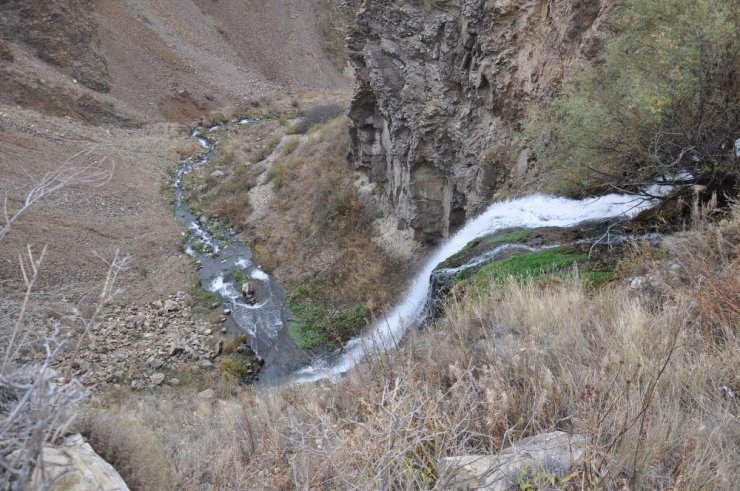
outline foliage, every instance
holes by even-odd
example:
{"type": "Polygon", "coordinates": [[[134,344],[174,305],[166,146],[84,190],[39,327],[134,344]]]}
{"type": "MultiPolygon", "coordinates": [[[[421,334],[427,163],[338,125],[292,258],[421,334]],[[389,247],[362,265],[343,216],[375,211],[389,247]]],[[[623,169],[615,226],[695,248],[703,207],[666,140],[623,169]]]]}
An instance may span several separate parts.
{"type": "Polygon", "coordinates": [[[364,303],[358,303],[352,307],[336,308],[330,305],[328,299],[322,298],[324,289],[321,285],[303,284],[292,290],[288,297],[288,306],[293,316],[290,327],[290,334],[298,346],[304,349],[312,348],[321,344],[332,345],[345,338],[358,332],[364,327],[370,315],[370,311],[364,303]]]}
{"type": "Polygon", "coordinates": [[[252,372],[250,363],[246,357],[238,353],[234,353],[222,359],[219,363],[218,368],[220,373],[233,377],[238,382],[247,381],[252,372]]]}
{"type": "Polygon", "coordinates": [[[573,72],[564,84],[561,96],[531,128],[535,131],[548,130],[553,138],[548,148],[542,149],[545,158],[566,181],[563,189],[558,190],[584,193],[618,188],[635,191],[651,183],[672,182],[705,186],[706,197],[714,191],[737,193],[738,161],[735,155],[734,142],[739,135],[740,93],[737,70],[739,53],[737,4],[732,0],[627,0],[616,21],[616,34],[606,45],[602,60],[595,60],[573,72]]]}
{"type": "MultiPolygon", "coordinates": [[[[472,276],[465,281],[469,284],[478,286],[487,285],[492,281],[501,282],[509,278],[522,279],[533,277],[537,278],[560,269],[571,266],[575,263],[582,263],[588,259],[586,255],[565,252],[562,247],[556,247],[492,262],[479,270],[472,276]]],[[[464,275],[455,279],[459,281],[464,280],[464,275]]]]}
{"type": "Polygon", "coordinates": [[[242,290],[242,286],[247,280],[246,275],[241,271],[237,271],[233,273],[233,277],[234,281],[237,291],[241,291],[242,290]]]}

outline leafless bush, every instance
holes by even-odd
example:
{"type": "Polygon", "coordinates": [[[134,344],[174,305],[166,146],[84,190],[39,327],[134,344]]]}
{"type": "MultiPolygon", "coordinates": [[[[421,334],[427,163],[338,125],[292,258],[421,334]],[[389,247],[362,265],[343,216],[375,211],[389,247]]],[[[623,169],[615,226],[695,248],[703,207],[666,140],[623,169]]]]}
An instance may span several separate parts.
{"type": "MultiPolygon", "coordinates": [[[[74,347],[75,352],[79,351],[90,330],[94,328],[104,305],[111,300],[115,292],[114,286],[117,275],[128,264],[128,258],[120,258],[118,252],[109,264],[108,273],[93,314],[87,319],[77,315],[64,321],[53,320],[51,332],[46,335],[31,332],[39,329],[28,316],[47,246],[36,255],[28,245],[25,253],[18,256],[25,289],[18,306],[15,320],[1,324],[0,340],[5,347],[0,368],[0,489],[28,489],[31,484],[42,487],[50,484],[45,476],[42,450],[46,444],[55,442],[64,434],[75,415],[76,406],[87,394],[80,381],[70,376],[71,365],[63,376],[53,368],[63,350],[67,349],[68,330],[71,325],[83,325],[83,331],[74,347]],[[23,365],[15,363],[20,353],[38,342],[31,334],[40,338],[43,351],[41,360],[37,364],[23,365]]],[[[4,201],[4,224],[0,231],[0,241],[9,233],[14,222],[35,203],[54,192],[68,186],[86,184],[100,184],[110,179],[112,168],[101,169],[108,157],[80,164],[77,160],[90,158],[98,149],[89,149],[72,156],[56,170],[46,174],[28,193],[20,207],[14,213],[9,212],[7,195],[4,201]]]]}
{"type": "Polygon", "coordinates": [[[79,185],[101,185],[109,181],[112,176],[115,167],[111,161],[110,155],[106,154],[101,156],[99,147],[90,147],[75,154],[70,157],[54,170],[45,174],[26,195],[19,207],[14,211],[9,211],[7,190],[3,199],[3,225],[0,229],[0,241],[8,234],[14,222],[34,204],[55,192],[67,187],[79,185]],[[111,163],[110,167],[106,164],[111,163]]]}

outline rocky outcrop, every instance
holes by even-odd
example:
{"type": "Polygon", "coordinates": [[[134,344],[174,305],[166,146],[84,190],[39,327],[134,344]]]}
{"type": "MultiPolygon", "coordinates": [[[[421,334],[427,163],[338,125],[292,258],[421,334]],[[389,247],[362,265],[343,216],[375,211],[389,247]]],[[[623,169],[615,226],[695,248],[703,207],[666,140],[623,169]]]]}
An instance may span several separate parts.
{"type": "Polygon", "coordinates": [[[97,31],[90,17],[93,3],[89,0],[6,0],[0,3],[0,37],[19,41],[32,50],[39,59],[58,67],[65,73],[95,91],[106,92],[110,91],[110,80],[104,58],[100,52],[97,31]]]}
{"type": "Polygon", "coordinates": [[[55,446],[48,445],[43,448],[41,459],[42,465],[37,467],[32,478],[32,488],[64,491],[72,490],[77,491],[129,491],[128,487],[117,471],[107,462],[101,458],[79,434],[74,434],[66,438],[61,445],[55,446]]]}
{"type": "Polygon", "coordinates": [[[532,169],[532,157],[512,146],[512,139],[530,105],[553,95],[567,67],[579,59],[592,57],[599,51],[604,23],[613,0],[579,0],[568,2],[553,0],[365,0],[347,43],[358,82],[350,111],[353,161],[356,168],[384,187],[385,194],[399,216],[399,228],[412,227],[417,240],[434,242],[448,235],[483,208],[512,173],[521,177],[532,169]]]}
{"type": "Polygon", "coordinates": [[[236,336],[229,332],[226,326],[230,310],[223,310],[223,316],[214,311],[210,322],[202,319],[191,308],[192,298],[183,291],[167,298],[144,305],[111,305],[104,311],[100,322],[85,341],[85,349],[75,352],[71,350],[63,353],[56,361],[57,367],[61,373],[71,366],[73,375],[85,385],[96,391],[126,384],[134,390],[153,389],[178,385],[177,372],[183,368],[207,371],[211,370],[225,358],[237,356],[245,371],[241,378],[241,382],[251,382],[257,377],[262,361],[246,343],[246,337],[236,336]],[[228,354],[224,350],[224,340],[229,343],[228,354]]]}
{"type": "Polygon", "coordinates": [[[557,480],[565,476],[575,466],[583,462],[588,455],[588,441],[584,436],[570,435],[561,431],[557,431],[525,438],[496,455],[470,455],[445,458],[440,463],[440,471],[445,489],[456,490],[467,490],[472,489],[490,491],[504,491],[512,489],[534,489],[534,487],[516,486],[530,482],[529,480],[547,482],[542,478],[546,476],[557,480]]]}

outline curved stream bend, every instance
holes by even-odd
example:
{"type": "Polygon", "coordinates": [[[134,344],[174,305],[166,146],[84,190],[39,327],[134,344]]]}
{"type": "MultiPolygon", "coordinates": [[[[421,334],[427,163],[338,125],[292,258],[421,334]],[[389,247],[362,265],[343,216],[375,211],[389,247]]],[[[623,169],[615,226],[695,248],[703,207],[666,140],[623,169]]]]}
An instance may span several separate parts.
{"type": "MultiPolygon", "coordinates": [[[[287,327],[288,313],[285,307],[285,293],[254,260],[251,250],[240,241],[232,230],[221,240],[216,239],[188,208],[184,198],[185,193],[182,185],[183,177],[195,169],[205,165],[217,155],[216,141],[206,136],[228,125],[224,123],[206,129],[196,128],[191,134],[205,151],[204,155],[193,155],[183,158],[174,176],[175,192],[174,204],[176,217],[187,227],[192,237],[200,243],[200,247],[193,248],[193,240],[189,239],[185,247],[185,252],[200,264],[199,272],[202,286],[223,298],[223,305],[231,310],[230,321],[235,323],[239,329],[248,335],[252,349],[266,361],[260,373],[260,381],[272,381],[294,371],[305,364],[306,358],[290,339],[287,327]],[[236,271],[242,272],[254,289],[256,302],[251,305],[244,301],[233,276],[236,271]]],[[[231,122],[238,125],[258,123],[257,119],[244,119],[231,122]]]]}
{"type": "Polygon", "coordinates": [[[430,276],[436,266],[460,250],[471,240],[507,228],[515,227],[572,226],[582,222],[611,218],[622,218],[627,219],[652,206],[652,202],[634,196],[613,194],[602,197],[576,200],[539,195],[535,195],[504,202],[494,203],[481,215],[467,224],[438,248],[413,281],[403,300],[385,318],[366,333],[349,341],[341,352],[336,352],[330,357],[316,360],[309,366],[298,371],[293,377],[294,382],[301,383],[336,377],[351,369],[364,355],[375,350],[385,351],[394,347],[403,336],[407,328],[417,325],[423,313],[430,285],[430,276]]]}

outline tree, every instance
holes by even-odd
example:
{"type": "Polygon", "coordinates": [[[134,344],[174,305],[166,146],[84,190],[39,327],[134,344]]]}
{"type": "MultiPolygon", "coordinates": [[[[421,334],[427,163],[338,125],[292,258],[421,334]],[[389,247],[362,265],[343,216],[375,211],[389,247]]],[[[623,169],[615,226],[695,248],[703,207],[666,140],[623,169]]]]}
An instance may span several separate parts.
{"type": "Polygon", "coordinates": [[[545,112],[544,128],[550,131],[550,145],[542,152],[545,159],[570,176],[570,186],[590,192],[617,189],[651,195],[650,184],[677,184],[670,198],[699,190],[706,198],[715,193],[721,198],[737,195],[740,171],[735,142],[740,136],[740,89],[738,67],[740,48],[738,29],[740,13],[734,0],[626,0],[615,22],[615,36],[606,44],[602,59],[578,67],[564,83],[560,98],[545,112]]]}

